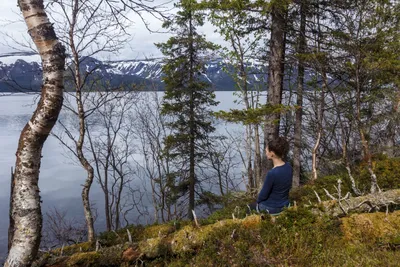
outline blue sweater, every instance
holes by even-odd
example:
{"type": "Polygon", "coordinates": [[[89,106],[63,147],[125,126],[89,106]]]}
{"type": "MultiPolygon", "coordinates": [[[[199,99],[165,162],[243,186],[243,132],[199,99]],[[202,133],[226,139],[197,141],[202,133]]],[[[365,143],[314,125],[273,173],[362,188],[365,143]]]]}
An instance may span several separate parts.
{"type": "Polygon", "coordinates": [[[292,168],[290,164],[286,162],[284,165],[276,167],[272,169],[268,172],[261,191],[260,192],[257,199],[257,203],[264,205],[268,207],[277,208],[282,208],[289,204],[289,192],[291,188],[292,184],[292,168]]]}

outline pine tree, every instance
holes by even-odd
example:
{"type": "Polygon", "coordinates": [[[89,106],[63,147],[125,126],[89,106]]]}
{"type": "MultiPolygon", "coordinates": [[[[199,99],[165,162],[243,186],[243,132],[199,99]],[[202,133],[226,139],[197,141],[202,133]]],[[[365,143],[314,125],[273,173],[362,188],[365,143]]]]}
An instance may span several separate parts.
{"type": "Polygon", "coordinates": [[[163,114],[172,117],[169,126],[174,132],[165,139],[166,150],[170,157],[177,161],[181,167],[175,179],[178,197],[189,194],[188,217],[193,220],[192,210],[195,206],[195,188],[199,181],[197,171],[200,163],[208,155],[206,147],[210,147],[211,135],[215,130],[212,124],[212,115],[210,107],[218,104],[215,100],[215,95],[202,73],[204,66],[203,60],[209,51],[215,50],[216,46],[206,41],[205,37],[197,32],[197,27],[202,26],[204,22],[204,15],[196,10],[196,0],[183,0],[176,6],[181,9],[172,21],[165,22],[163,26],[176,34],[165,43],[156,44],[166,57],[165,64],[163,68],[164,74],[165,92],[162,109],[163,114]]]}

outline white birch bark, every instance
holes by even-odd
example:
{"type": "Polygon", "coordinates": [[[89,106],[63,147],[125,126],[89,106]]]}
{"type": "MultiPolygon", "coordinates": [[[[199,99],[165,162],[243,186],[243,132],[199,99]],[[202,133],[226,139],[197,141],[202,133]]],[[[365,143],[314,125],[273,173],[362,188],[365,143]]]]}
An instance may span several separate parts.
{"type": "Polygon", "coordinates": [[[43,70],[43,81],[41,97],[37,107],[33,115],[20,134],[18,149],[16,153],[15,180],[14,191],[12,197],[13,201],[12,216],[15,222],[15,229],[13,233],[11,247],[5,265],[7,267],[30,266],[36,256],[40,242],[42,223],[42,218],[38,183],[43,144],[46,140],[57,119],[62,106],[63,98],[63,75],[65,59],[65,50],[58,40],[44,9],[43,0],[19,0],[18,4],[21,10],[30,35],[36,46],[41,57],[43,70]]]}

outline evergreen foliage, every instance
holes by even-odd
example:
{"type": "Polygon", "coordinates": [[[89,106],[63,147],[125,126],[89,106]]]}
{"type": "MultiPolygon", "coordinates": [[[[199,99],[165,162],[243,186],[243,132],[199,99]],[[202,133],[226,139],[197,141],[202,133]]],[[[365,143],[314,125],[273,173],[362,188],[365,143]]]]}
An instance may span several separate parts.
{"type": "Polygon", "coordinates": [[[210,83],[206,82],[203,75],[204,61],[209,52],[215,50],[216,46],[210,42],[206,41],[205,37],[198,32],[197,28],[204,24],[204,14],[196,10],[196,1],[190,0],[183,0],[176,6],[180,9],[173,20],[165,22],[163,27],[172,31],[175,35],[165,43],[157,44],[157,46],[166,57],[165,64],[163,68],[164,74],[165,92],[162,109],[163,114],[172,118],[168,126],[173,130],[172,134],[165,139],[165,150],[173,160],[177,161],[182,167],[176,174],[174,178],[177,185],[176,196],[179,197],[189,193],[188,217],[193,218],[192,211],[195,205],[195,186],[199,181],[197,169],[200,162],[204,160],[207,155],[212,142],[211,134],[215,131],[210,107],[219,104],[215,100],[215,95],[211,88],[210,83]]]}

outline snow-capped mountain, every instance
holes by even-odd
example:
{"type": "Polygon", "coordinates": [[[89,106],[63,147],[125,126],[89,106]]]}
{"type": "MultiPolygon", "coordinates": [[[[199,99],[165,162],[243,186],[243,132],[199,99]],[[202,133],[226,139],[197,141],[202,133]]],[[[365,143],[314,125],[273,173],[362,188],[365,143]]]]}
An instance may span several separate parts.
{"type": "MultiPolygon", "coordinates": [[[[81,72],[94,73],[93,77],[100,78],[113,86],[121,84],[143,86],[143,90],[162,90],[163,86],[162,79],[163,75],[162,71],[163,61],[161,58],[141,60],[105,61],[101,61],[94,58],[83,58],[80,66],[81,72]]],[[[41,70],[40,59],[37,55],[20,53],[0,56],[0,91],[36,91],[40,90],[41,80],[41,70]]],[[[201,74],[204,81],[209,81],[214,89],[218,90],[235,90],[235,83],[230,74],[235,69],[229,63],[220,59],[213,59],[205,62],[205,69],[201,74]]],[[[248,78],[248,83],[252,85],[266,80],[265,69],[265,65],[255,62],[251,62],[247,66],[251,73],[248,78]]],[[[65,75],[68,76],[68,70],[65,75]]],[[[72,66],[72,64],[67,65],[72,66]]]]}

